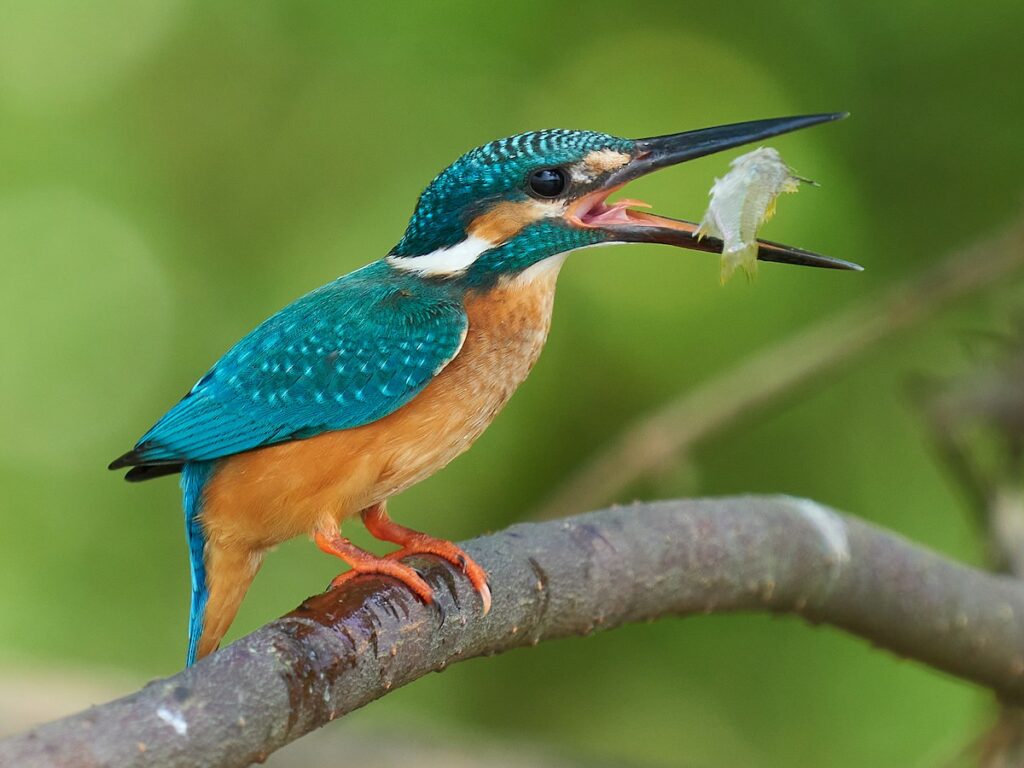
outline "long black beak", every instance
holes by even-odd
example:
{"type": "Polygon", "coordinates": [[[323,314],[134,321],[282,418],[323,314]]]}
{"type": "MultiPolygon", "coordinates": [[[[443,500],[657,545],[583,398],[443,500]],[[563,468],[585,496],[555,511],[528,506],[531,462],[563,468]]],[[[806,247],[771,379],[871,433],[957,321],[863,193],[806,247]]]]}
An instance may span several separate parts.
{"type": "Polygon", "coordinates": [[[801,129],[845,118],[848,113],[841,112],[768,119],[732,124],[637,140],[635,145],[634,160],[618,171],[609,181],[610,186],[621,184],[655,170],[801,129]]]}
{"type": "MultiPolygon", "coordinates": [[[[636,140],[633,159],[607,177],[600,189],[586,197],[595,198],[598,206],[603,205],[603,199],[626,183],[655,170],[815,125],[843,119],[848,113],[829,113],[758,120],[636,140]]],[[[629,209],[628,220],[604,227],[611,232],[614,242],[650,242],[720,253],[724,244],[716,238],[708,237],[698,239],[696,235],[697,224],[629,209]]],[[[758,259],[820,268],[861,271],[863,267],[848,261],[823,256],[806,250],[768,241],[759,241],[758,259]]],[[[587,200],[580,210],[593,209],[594,199],[587,200]]]]}
{"type": "MultiPolygon", "coordinates": [[[[652,225],[633,224],[616,226],[616,232],[624,242],[644,242],[670,245],[712,253],[721,253],[724,245],[719,238],[708,236],[697,237],[697,224],[641,212],[632,212],[633,217],[652,220],[652,225]]],[[[863,267],[856,263],[823,255],[810,251],[771,241],[758,239],[757,259],[763,261],[848,271],[863,271],[863,267]]]]}

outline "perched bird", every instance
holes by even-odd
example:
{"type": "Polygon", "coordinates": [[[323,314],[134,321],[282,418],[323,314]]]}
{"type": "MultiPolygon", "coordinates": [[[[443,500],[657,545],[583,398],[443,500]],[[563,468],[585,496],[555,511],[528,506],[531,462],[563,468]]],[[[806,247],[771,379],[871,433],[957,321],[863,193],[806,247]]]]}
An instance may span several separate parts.
{"type": "MultiPolygon", "coordinates": [[[[468,152],[439,174],[422,194],[402,239],[385,257],[318,288],[266,320],[229,350],[111,469],[131,467],[125,478],[136,482],[180,471],[192,579],[187,664],[217,649],[268,549],[299,534],[310,534],[319,548],[352,566],[332,587],[364,572],[394,576],[426,603],[432,600],[432,589],[401,557],[427,552],[452,562],[466,574],[488,610],[491,600],[486,573],[457,546],[394,523],[386,512],[386,500],[437,471],[472,445],[525,378],[544,346],[550,322],[556,277],[568,253],[590,246],[634,242],[659,243],[720,252],[722,241],[695,237],[696,225],[631,209],[637,201],[606,199],[632,178],[683,161],[844,116],[824,114],[749,122],[638,140],[579,130],[544,130],[500,139],[468,152]],[[383,559],[356,547],[340,533],[340,525],[358,513],[372,535],[402,547],[383,559]]],[[[853,270],[856,265],[773,243],[760,242],[760,260],[853,270]]]]}

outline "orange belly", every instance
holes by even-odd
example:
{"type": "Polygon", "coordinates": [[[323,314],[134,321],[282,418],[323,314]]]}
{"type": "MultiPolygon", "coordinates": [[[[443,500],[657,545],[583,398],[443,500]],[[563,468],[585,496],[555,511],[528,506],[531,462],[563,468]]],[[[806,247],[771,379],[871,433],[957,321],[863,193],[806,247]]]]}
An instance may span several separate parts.
{"type": "Polygon", "coordinates": [[[387,499],[437,471],[468,448],[490,423],[536,362],[547,336],[559,263],[484,293],[467,295],[468,331],[461,351],[416,398],[395,412],[371,424],[248,452],[223,459],[204,492],[203,523],[211,543],[257,551],[321,527],[337,524],[374,503],[387,499]]]}

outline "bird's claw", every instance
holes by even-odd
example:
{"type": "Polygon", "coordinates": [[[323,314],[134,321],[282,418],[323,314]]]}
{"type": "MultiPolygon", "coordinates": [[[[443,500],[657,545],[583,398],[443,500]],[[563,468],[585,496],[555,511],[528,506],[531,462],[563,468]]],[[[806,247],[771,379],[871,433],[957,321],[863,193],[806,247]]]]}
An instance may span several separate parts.
{"type": "Polygon", "coordinates": [[[331,590],[336,589],[362,574],[377,574],[394,578],[406,586],[423,602],[428,605],[433,603],[433,590],[417,571],[411,567],[387,557],[361,563],[350,570],[334,578],[327,589],[331,590]]]}
{"type": "Polygon", "coordinates": [[[439,543],[448,544],[452,549],[437,547],[424,548],[413,546],[403,548],[390,553],[382,558],[360,563],[356,566],[334,578],[328,586],[328,591],[336,589],[346,584],[360,575],[373,574],[392,577],[405,585],[423,602],[429,605],[434,603],[433,589],[414,568],[398,561],[408,556],[422,554],[431,554],[443,559],[459,568],[467,577],[475,590],[481,596],[483,615],[488,614],[492,604],[492,596],[485,570],[453,544],[446,542],[439,543]]]}
{"type": "Polygon", "coordinates": [[[483,615],[487,614],[491,608],[492,598],[486,571],[456,545],[450,542],[423,535],[399,549],[384,556],[389,560],[400,560],[411,555],[430,554],[441,558],[455,566],[465,574],[476,592],[480,595],[482,601],[483,615]]]}

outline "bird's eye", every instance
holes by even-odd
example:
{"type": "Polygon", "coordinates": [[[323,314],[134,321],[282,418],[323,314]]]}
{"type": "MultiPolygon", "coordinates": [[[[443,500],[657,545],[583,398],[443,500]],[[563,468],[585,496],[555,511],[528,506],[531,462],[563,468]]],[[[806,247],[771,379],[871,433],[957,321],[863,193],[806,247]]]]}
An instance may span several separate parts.
{"type": "Polygon", "coordinates": [[[565,172],[558,168],[544,168],[531,173],[528,179],[529,189],[539,197],[548,198],[554,198],[561,194],[566,188],[567,182],[565,172]]]}

